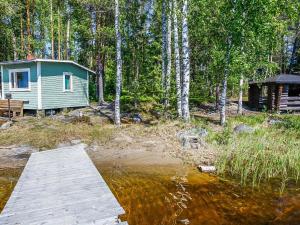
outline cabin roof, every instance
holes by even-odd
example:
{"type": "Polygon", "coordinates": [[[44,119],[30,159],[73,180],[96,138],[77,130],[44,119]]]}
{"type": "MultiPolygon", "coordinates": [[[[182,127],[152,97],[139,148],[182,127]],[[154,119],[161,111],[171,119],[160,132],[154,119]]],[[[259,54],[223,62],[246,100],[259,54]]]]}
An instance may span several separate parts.
{"type": "Polygon", "coordinates": [[[10,65],[19,64],[35,62],[43,62],[60,63],[65,63],[72,64],[77,66],[94,74],[95,74],[95,71],[91,70],[90,69],[75,62],[70,60],[61,60],[45,59],[33,59],[29,60],[24,60],[8,61],[0,62],[0,65],[10,65]]]}
{"type": "Polygon", "coordinates": [[[269,83],[286,84],[300,84],[300,75],[290,74],[279,74],[279,75],[272,77],[265,79],[267,80],[259,81],[254,81],[248,83],[252,84],[264,84],[269,83]]]}

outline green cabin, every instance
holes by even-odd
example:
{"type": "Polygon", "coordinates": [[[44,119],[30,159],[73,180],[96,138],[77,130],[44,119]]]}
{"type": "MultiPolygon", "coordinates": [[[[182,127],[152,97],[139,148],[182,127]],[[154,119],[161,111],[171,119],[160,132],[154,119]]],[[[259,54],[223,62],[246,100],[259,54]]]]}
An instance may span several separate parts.
{"type": "Polygon", "coordinates": [[[87,68],[72,61],[60,60],[38,59],[34,59],[30,60],[26,60],[2,62],[0,64],[1,68],[0,87],[0,99],[5,99],[5,93],[11,93],[12,99],[24,101],[24,109],[37,111],[41,110],[58,109],[68,108],[85,107],[89,105],[89,76],[96,73],[95,72],[87,68]]]}

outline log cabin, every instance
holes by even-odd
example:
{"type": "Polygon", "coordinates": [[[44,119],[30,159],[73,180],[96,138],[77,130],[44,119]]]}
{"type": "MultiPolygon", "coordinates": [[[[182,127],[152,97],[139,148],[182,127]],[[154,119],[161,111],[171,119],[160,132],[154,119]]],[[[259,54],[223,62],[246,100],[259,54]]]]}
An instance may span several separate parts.
{"type": "Polygon", "coordinates": [[[266,110],[270,111],[283,112],[300,111],[300,75],[288,74],[279,74],[279,75],[272,77],[262,81],[256,82],[258,81],[249,82],[249,90],[248,94],[249,98],[248,102],[250,107],[257,110],[266,110]]]}

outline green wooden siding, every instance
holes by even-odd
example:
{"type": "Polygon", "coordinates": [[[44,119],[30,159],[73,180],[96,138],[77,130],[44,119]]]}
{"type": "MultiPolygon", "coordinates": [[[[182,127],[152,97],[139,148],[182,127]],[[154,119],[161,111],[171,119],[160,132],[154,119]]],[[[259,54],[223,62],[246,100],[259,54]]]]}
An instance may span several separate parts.
{"type": "Polygon", "coordinates": [[[76,107],[88,106],[89,103],[88,100],[89,99],[88,94],[87,71],[76,66],[72,64],[64,63],[42,62],[41,65],[42,100],[42,108],[46,109],[76,107]],[[64,86],[63,73],[65,72],[72,73],[72,92],[63,92],[64,86]]]}
{"type": "Polygon", "coordinates": [[[4,85],[3,83],[4,95],[6,94],[4,93],[10,93],[12,94],[12,98],[17,100],[21,100],[25,101],[24,108],[27,109],[37,109],[37,63],[34,62],[32,63],[17,64],[11,65],[4,65],[3,68],[3,79],[4,85]],[[10,91],[9,88],[9,70],[12,69],[24,69],[29,67],[30,71],[30,80],[31,90],[29,91],[10,91]]]}

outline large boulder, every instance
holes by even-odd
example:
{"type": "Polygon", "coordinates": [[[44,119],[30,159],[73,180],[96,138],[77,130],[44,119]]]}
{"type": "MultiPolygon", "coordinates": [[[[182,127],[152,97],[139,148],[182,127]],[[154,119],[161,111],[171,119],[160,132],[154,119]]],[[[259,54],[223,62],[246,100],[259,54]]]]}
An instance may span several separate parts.
{"type": "Polygon", "coordinates": [[[182,147],[187,148],[198,149],[201,144],[202,146],[203,142],[203,138],[207,136],[208,134],[207,130],[202,128],[193,128],[193,129],[182,131],[177,134],[179,135],[177,135],[181,143],[182,147]]]}
{"type": "Polygon", "coordinates": [[[234,132],[237,133],[252,133],[254,132],[254,128],[253,128],[249,126],[244,124],[239,124],[241,125],[237,125],[234,129],[234,132]]]}

